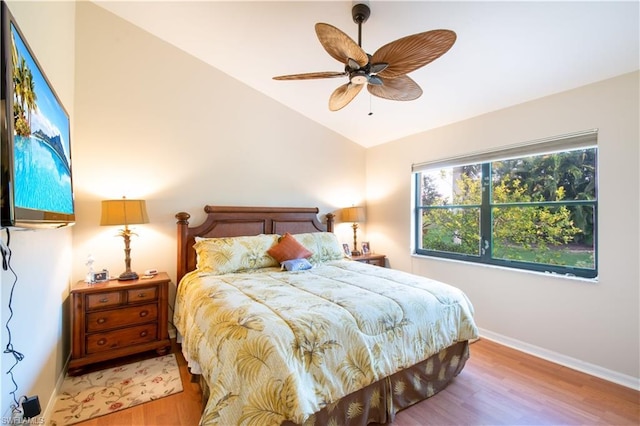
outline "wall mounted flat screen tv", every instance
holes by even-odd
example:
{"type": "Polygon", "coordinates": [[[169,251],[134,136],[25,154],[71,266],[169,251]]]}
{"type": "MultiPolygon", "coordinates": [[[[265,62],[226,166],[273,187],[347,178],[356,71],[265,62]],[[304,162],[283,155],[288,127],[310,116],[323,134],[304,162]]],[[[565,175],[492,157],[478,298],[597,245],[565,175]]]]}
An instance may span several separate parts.
{"type": "Polygon", "coordinates": [[[1,7],[2,56],[1,61],[1,156],[1,226],[23,228],[58,227],[74,224],[75,218],[70,142],[70,125],[69,116],[59,99],[4,1],[1,7]]]}

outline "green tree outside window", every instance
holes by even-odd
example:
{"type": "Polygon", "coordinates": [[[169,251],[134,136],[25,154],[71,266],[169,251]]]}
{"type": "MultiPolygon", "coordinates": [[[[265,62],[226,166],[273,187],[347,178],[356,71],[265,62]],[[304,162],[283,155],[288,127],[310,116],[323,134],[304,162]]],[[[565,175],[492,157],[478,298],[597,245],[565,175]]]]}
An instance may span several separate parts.
{"type": "Polygon", "coordinates": [[[491,162],[427,170],[416,174],[417,204],[416,253],[533,270],[593,277],[597,275],[596,247],[597,183],[597,148],[588,148],[491,162]]]}

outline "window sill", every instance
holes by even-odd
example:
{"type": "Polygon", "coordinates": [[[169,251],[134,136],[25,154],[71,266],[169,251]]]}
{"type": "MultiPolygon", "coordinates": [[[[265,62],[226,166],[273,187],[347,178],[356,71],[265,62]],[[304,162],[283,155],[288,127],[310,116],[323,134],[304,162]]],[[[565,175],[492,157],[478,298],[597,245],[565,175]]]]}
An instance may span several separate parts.
{"type": "Polygon", "coordinates": [[[459,264],[467,266],[495,269],[515,273],[531,274],[536,276],[584,282],[594,284],[598,283],[598,277],[592,278],[588,278],[552,272],[541,272],[515,268],[511,268],[503,266],[486,264],[484,263],[470,262],[456,259],[452,259],[428,256],[412,253],[410,257],[421,260],[427,260],[439,262],[446,262],[459,264]]]}

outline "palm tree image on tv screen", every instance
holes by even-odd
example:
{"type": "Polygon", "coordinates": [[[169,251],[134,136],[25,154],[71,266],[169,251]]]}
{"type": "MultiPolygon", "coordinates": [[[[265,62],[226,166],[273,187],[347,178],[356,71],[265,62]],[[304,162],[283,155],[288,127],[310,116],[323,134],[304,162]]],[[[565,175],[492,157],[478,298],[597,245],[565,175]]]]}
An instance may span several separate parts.
{"type": "Polygon", "coordinates": [[[16,207],[38,210],[59,212],[72,214],[74,210],[72,189],[69,121],[65,111],[55,95],[17,30],[12,23],[11,30],[13,73],[12,77],[13,81],[14,169],[14,203],[16,207]],[[45,188],[34,192],[34,188],[45,188]]]}

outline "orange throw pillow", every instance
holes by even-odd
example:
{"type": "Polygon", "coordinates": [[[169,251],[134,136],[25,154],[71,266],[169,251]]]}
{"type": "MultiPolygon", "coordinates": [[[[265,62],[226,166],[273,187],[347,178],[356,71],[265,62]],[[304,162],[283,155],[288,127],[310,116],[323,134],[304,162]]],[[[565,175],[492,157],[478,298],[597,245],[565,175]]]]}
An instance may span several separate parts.
{"type": "Polygon", "coordinates": [[[268,254],[280,263],[285,261],[294,259],[307,258],[314,254],[308,250],[301,244],[290,234],[286,233],[277,244],[270,248],[267,252],[268,254]]]}

